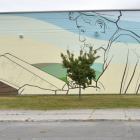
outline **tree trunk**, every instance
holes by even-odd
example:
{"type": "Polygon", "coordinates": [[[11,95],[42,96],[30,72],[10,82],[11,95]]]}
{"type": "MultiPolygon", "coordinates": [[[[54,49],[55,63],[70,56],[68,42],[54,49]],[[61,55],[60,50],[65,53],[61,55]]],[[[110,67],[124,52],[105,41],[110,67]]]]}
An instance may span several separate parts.
{"type": "Polygon", "coordinates": [[[81,100],[81,85],[79,85],[79,100],[81,100]]]}

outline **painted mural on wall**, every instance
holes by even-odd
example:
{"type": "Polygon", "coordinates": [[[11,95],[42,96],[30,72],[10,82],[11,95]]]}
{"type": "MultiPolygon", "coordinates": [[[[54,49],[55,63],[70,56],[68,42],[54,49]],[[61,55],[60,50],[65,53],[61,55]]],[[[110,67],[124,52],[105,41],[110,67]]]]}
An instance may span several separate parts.
{"type": "Polygon", "coordinates": [[[96,71],[96,79],[92,79],[92,85],[82,90],[82,94],[136,94],[140,93],[140,41],[140,11],[92,11],[90,12],[68,12],[36,13],[27,13],[5,14],[0,14],[0,53],[0,92],[5,93],[14,92],[13,88],[20,94],[78,94],[79,92],[78,86],[67,76],[66,69],[62,68],[62,61],[60,53],[66,54],[66,50],[68,49],[78,57],[80,48],[83,47],[85,51],[88,51],[89,47],[92,46],[94,50],[97,50],[97,55],[101,56],[92,66],[96,71]],[[8,88],[4,86],[8,84],[8,88]],[[68,79],[69,85],[66,82],[68,79]]]}

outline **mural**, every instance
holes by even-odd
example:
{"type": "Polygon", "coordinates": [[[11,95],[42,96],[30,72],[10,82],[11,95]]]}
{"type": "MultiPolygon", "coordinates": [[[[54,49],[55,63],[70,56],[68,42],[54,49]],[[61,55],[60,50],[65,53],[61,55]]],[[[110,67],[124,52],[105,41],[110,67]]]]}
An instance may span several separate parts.
{"type": "Polygon", "coordinates": [[[79,90],[78,85],[67,76],[66,69],[62,68],[62,61],[60,53],[66,54],[66,50],[68,49],[75,54],[75,57],[78,57],[80,48],[83,47],[85,51],[88,51],[89,47],[92,46],[94,50],[97,50],[97,55],[101,56],[92,66],[96,71],[96,79],[92,79],[92,85],[81,91],[82,94],[136,94],[140,93],[140,60],[139,62],[140,54],[140,29],[139,31],[140,23],[140,11],[93,11],[89,12],[68,12],[36,13],[26,13],[4,14],[0,14],[0,41],[1,45],[0,58],[0,94],[15,94],[15,92],[22,95],[29,94],[78,94],[79,90]]]}

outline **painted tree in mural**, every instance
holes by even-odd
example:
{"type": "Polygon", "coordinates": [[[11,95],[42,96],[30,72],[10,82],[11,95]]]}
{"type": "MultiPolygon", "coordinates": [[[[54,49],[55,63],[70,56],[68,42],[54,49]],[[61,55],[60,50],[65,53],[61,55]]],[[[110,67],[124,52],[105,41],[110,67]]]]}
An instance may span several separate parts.
{"type": "Polygon", "coordinates": [[[80,52],[80,56],[78,58],[74,58],[74,54],[72,52],[71,54],[69,50],[67,50],[67,55],[63,55],[65,54],[61,53],[62,60],[63,58],[62,64],[63,62],[63,68],[67,68],[67,72],[68,74],[67,76],[71,78],[76,83],[74,84],[79,85],[79,100],[81,100],[81,88],[85,89],[87,86],[92,84],[92,78],[96,79],[94,78],[96,77],[95,73],[95,70],[91,68],[91,66],[98,57],[99,59],[99,56],[94,56],[96,55],[96,51],[94,51],[93,52],[92,47],[89,48],[89,53],[84,52],[81,48],[80,52]]]}

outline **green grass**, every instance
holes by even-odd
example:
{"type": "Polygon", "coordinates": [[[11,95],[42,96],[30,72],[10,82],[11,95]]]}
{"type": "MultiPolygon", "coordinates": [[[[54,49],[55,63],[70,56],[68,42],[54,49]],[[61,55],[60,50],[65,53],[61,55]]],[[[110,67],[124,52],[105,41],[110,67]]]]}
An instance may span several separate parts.
{"type": "Polygon", "coordinates": [[[0,110],[47,110],[74,109],[95,109],[120,108],[140,108],[140,95],[83,95],[81,96],[82,100],[80,102],[78,95],[63,95],[43,96],[2,96],[1,94],[0,99],[0,110]]]}

